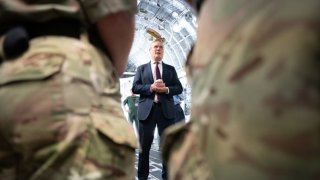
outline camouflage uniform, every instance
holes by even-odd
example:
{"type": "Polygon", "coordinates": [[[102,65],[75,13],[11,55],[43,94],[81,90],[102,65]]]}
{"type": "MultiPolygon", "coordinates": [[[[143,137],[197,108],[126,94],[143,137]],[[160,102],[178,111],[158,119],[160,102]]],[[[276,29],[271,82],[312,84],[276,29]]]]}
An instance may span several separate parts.
{"type": "MultiPolygon", "coordinates": [[[[126,120],[121,107],[118,78],[109,58],[88,43],[73,38],[53,36],[44,36],[30,40],[30,47],[23,55],[15,59],[3,62],[0,67],[0,179],[53,179],[65,180],[134,179],[135,149],[137,145],[133,129],[126,120]]],[[[78,3],[71,1],[58,1],[66,5],[20,6],[23,1],[5,0],[0,0],[0,22],[4,23],[9,14],[15,14],[10,21],[17,17],[26,17],[43,21],[59,16],[80,17],[78,3]]],[[[93,1],[84,1],[84,7],[88,6],[88,16],[93,23],[102,15],[123,10],[134,10],[136,4],[125,0],[93,1]]]]}
{"type": "Polygon", "coordinates": [[[320,35],[320,1],[316,0],[297,1],[285,0],[280,1],[270,0],[235,1],[231,0],[207,0],[202,7],[199,17],[198,35],[193,54],[188,64],[188,72],[192,85],[192,113],[191,122],[185,126],[172,128],[167,132],[164,156],[169,163],[169,179],[255,180],[265,180],[274,179],[285,180],[320,179],[320,75],[319,71],[320,35]]]}

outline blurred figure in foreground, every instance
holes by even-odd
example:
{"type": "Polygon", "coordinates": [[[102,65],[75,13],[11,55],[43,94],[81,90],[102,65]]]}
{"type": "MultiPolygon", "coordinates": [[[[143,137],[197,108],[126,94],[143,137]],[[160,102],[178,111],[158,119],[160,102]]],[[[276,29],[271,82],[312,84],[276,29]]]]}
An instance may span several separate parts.
{"type": "Polygon", "coordinates": [[[192,85],[192,108],[191,121],[186,125],[172,128],[168,131],[164,148],[164,157],[169,163],[168,170],[170,179],[250,180],[259,180],[278,179],[285,180],[320,179],[320,73],[319,69],[320,41],[320,0],[294,1],[287,0],[279,1],[268,0],[248,1],[218,0],[206,0],[201,9],[199,16],[197,40],[193,53],[187,65],[189,79],[192,85]]]}
{"type": "Polygon", "coordinates": [[[126,121],[121,106],[118,75],[122,74],[125,67],[133,39],[134,27],[134,14],[136,10],[136,1],[116,0],[95,1],[87,0],[78,1],[72,0],[0,0],[0,107],[0,179],[35,180],[43,179],[52,180],[75,180],[134,179],[135,150],[137,143],[133,129],[126,121]]]}

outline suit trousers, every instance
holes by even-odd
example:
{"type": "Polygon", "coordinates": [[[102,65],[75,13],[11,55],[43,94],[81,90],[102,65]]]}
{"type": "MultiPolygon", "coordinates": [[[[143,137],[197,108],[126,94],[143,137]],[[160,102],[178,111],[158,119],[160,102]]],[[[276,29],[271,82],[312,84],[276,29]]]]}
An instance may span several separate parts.
{"type": "MultiPolygon", "coordinates": [[[[155,127],[157,126],[158,128],[159,137],[161,138],[164,130],[171,125],[174,124],[174,119],[167,119],[163,114],[161,105],[163,104],[159,103],[153,103],[153,106],[149,115],[147,119],[145,120],[140,120],[139,123],[139,139],[142,151],[139,153],[138,170],[138,179],[141,180],[146,180],[148,179],[149,171],[149,155],[154,136],[155,127]]],[[[163,168],[162,169],[162,177],[163,179],[167,179],[167,169],[165,163],[162,163],[163,168]]]]}

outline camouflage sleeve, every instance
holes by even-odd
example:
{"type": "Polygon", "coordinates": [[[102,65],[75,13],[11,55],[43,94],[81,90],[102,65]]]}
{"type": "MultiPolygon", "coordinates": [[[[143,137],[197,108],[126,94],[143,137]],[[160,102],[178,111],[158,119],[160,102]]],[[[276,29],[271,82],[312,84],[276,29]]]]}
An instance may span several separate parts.
{"type": "Polygon", "coordinates": [[[107,14],[110,14],[115,13],[121,11],[130,11],[134,13],[136,12],[137,2],[136,0],[81,0],[83,7],[90,22],[91,23],[95,23],[98,19],[107,14]]]}
{"type": "Polygon", "coordinates": [[[189,123],[183,124],[176,124],[173,126],[171,126],[164,131],[163,140],[162,138],[161,146],[162,156],[165,161],[168,161],[169,159],[170,153],[174,148],[172,147],[176,146],[180,146],[187,132],[191,125],[190,121],[189,123]]]}
{"type": "Polygon", "coordinates": [[[189,122],[183,125],[182,123],[171,126],[165,130],[161,144],[161,149],[163,161],[167,163],[168,169],[170,169],[169,174],[169,179],[179,179],[188,180],[193,179],[200,180],[208,180],[209,178],[210,171],[202,153],[201,148],[199,141],[199,134],[195,128],[194,120],[189,122]]]}

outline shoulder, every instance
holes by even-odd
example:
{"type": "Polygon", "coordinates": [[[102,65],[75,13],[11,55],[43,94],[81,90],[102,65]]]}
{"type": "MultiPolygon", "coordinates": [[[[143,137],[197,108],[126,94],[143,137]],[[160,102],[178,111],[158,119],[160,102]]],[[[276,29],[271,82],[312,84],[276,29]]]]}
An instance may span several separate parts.
{"type": "Polygon", "coordinates": [[[150,65],[150,63],[147,63],[143,64],[137,67],[139,68],[136,69],[143,69],[150,65]]]}
{"type": "Polygon", "coordinates": [[[97,20],[106,15],[112,14],[118,12],[124,11],[131,12],[136,12],[137,8],[136,3],[138,2],[135,0],[130,0],[132,1],[124,0],[99,0],[95,1],[89,0],[82,0],[81,2],[86,14],[91,22],[91,23],[95,23],[97,20]]]}
{"type": "Polygon", "coordinates": [[[162,62],[162,65],[168,67],[173,68],[175,67],[166,63],[162,62]]]}
{"type": "Polygon", "coordinates": [[[171,70],[175,70],[175,67],[171,65],[164,63],[162,63],[163,68],[166,68],[171,70]]]}

